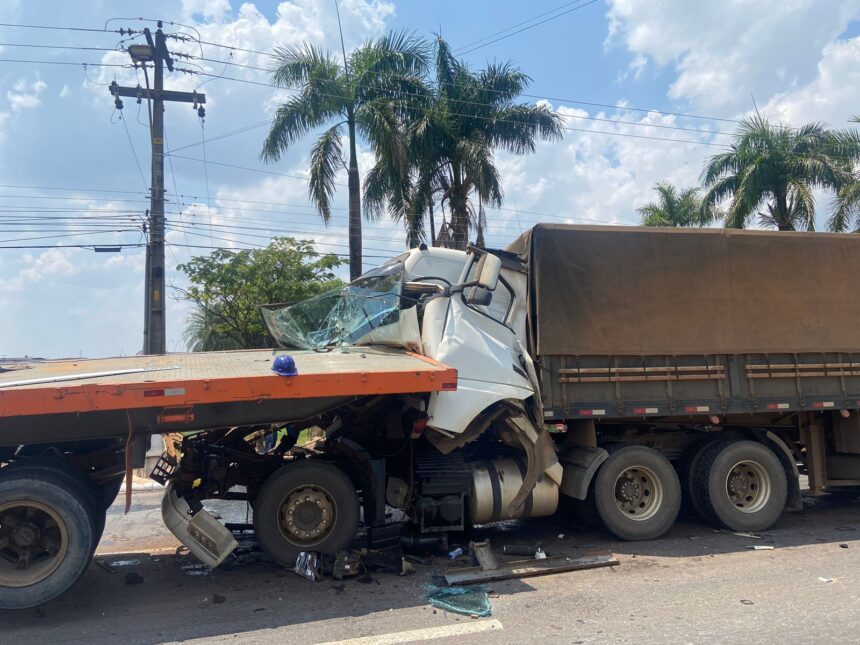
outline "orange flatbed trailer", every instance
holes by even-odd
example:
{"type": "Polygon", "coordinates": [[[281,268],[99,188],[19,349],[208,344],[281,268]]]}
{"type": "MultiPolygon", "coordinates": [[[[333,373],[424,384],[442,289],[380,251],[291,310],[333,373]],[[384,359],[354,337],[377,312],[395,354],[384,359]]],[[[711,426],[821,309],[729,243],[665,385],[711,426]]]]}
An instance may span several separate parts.
{"type": "Polygon", "coordinates": [[[288,352],[295,359],[298,375],[281,377],[270,370],[274,357],[284,351],[258,350],[194,353],[79,360],[46,361],[0,372],[0,446],[125,436],[142,431],[153,433],[293,421],[312,417],[357,397],[392,394],[417,394],[456,389],[457,371],[421,355],[398,350],[378,347],[350,348],[345,353],[337,349],[325,352],[306,351],[288,352]]]}

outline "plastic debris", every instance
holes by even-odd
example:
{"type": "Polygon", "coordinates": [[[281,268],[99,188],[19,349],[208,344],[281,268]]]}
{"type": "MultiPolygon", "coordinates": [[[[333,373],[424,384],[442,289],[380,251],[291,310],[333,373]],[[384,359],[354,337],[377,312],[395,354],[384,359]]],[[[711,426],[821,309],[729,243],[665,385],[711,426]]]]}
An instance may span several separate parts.
{"type": "Polygon", "coordinates": [[[774,550],[775,548],[774,546],[770,545],[750,545],[746,548],[753,550],[774,550]]]}
{"type": "Polygon", "coordinates": [[[119,560],[108,563],[113,567],[118,568],[124,567],[135,566],[140,565],[140,561],[136,559],[130,559],[128,560],[119,560]]]}
{"type": "Polygon", "coordinates": [[[492,609],[487,592],[483,587],[466,588],[462,587],[449,587],[441,588],[430,586],[428,596],[428,600],[432,606],[443,610],[467,616],[487,617],[492,615],[492,609]]]}
{"type": "Polygon", "coordinates": [[[319,570],[319,557],[317,553],[313,552],[306,552],[302,551],[298,555],[294,569],[295,573],[312,581],[318,581],[321,577],[319,570]]]}
{"type": "Polygon", "coordinates": [[[536,559],[546,559],[547,557],[546,551],[545,553],[542,548],[538,547],[534,555],[535,560],[536,559]]]}
{"type": "Polygon", "coordinates": [[[565,538],[565,534],[562,533],[557,535],[558,539],[563,539],[565,538]]]}
{"type": "Polygon", "coordinates": [[[456,559],[456,558],[461,556],[464,552],[462,548],[461,547],[457,547],[457,548],[451,551],[448,555],[449,559],[456,559]]]}
{"type": "Polygon", "coordinates": [[[824,577],[820,577],[817,579],[821,582],[826,583],[831,583],[835,581],[835,579],[834,578],[824,577]]]}

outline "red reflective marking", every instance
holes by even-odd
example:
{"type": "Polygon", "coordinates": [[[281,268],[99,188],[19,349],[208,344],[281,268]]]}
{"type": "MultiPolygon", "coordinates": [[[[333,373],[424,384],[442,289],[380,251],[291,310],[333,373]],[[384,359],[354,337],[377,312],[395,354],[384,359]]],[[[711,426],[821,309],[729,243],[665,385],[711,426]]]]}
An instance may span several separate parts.
{"type": "Polygon", "coordinates": [[[145,390],[142,395],[146,398],[151,397],[155,397],[164,396],[164,389],[160,389],[156,390],[145,390]]]}

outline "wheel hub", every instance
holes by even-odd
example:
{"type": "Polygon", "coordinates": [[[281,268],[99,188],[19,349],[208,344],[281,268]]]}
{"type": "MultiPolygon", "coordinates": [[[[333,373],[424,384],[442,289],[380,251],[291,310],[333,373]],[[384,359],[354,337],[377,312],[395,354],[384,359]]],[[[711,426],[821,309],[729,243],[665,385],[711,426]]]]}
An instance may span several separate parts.
{"type": "Polygon", "coordinates": [[[769,502],[771,490],[770,478],[765,468],[757,462],[750,461],[736,463],[729,471],[726,478],[726,494],[733,505],[739,510],[746,513],[754,513],[759,511],[769,502]]]}
{"type": "Polygon", "coordinates": [[[55,510],[46,505],[33,501],[10,503],[0,506],[0,585],[8,587],[22,587],[36,584],[51,575],[62,562],[68,549],[69,538],[66,527],[55,510]]]}
{"type": "Polygon", "coordinates": [[[335,505],[326,491],[316,486],[305,486],[290,493],[282,506],[281,513],[281,525],[290,541],[301,545],[310,546],[323,540],[334,526],[336,513],[335,505]]]}
{"type": "Polygon", "coordinates": [[[23,547],[28,547],[33,545],[39,540],[41,533],[39,527],[32,523],[27,522],[14,529],[12,534],[12,538],[16,545],[23,547]]]}
{"type": "Polygon", "coordinates": [[[623,471],[616,480],[615,489],[615,502],[618,509],[628,518],[638,521],[650,519],[659,509],[662,503],[663,490],[661,482],[654,472],[645,467],[635,466],[623,471]]]}

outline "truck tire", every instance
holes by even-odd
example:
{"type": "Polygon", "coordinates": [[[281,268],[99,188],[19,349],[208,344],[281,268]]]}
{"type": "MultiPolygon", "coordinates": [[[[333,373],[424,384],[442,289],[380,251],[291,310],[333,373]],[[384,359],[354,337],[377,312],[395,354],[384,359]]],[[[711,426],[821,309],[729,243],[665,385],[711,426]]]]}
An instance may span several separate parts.
{"type": "Polygon", "coordinates": [[[336,555],[339,550],[347,548],[355,537],[359,520],[359,500],[352,482],[340,469],[328,463],[316,461],[304,461],[285,466],[273,474],[263,483],[254,505],[254,526],[257,539],[264,551],[275,561],[285,567],[293,567],[300,552],[305,551],[336,555]]]}
{"type": "Polygon", "coordinates": [[[698,466],[705,451],[715,440],[711,440],[693,446],[684,453],[677,467],[679,478],[682,488],[682,511],[693,515],[698,518],[714,524],[716,521],[705,506],[699,489],[696,485],[696,474],[698,470],[698,466]]]}
{"type": "Polygon", "coordinates": [[[673,467],[666,457],[654,450],[643,446],[628,446],[612,453],[599,469],[594,482],[594,501],[599,516],[605,527],[616,536],[625,540],[650,540],[662,536],[674,523],[680,508],[681,492],[678,477],[673,467]]]}
{"type": "Polygon", "coordinates": [[[0,473],[0,609],[25,609],[50,601],[69,589],[82,575],[90,562],[95,545],[95,534],[89,499],[60,472],[46,470],[4,468],[0,473]]]}
{"type": "Polygon", "coordinates": [[[5,471],[18,473],[27,472],[33,473],[37,477],[45,473],[63,478],[74,494],[84,501],[89,511],[89,517],[92,523],[95,537],[93,548],[93,552],[100,541],[106,522],[106,509],[102,509],[96,487],[86,475],[75,468],[69,461],[62,457],[54,454],[44,454],[24,459],[8,466],[5,471]]]}
{"type": "Polygon", "coordinates": [[[734,531],[762,531],[773,525],[783,513],[787,497],[787,479],[781,463],[777,456],[765,446],[752,440],[720,441],[712,444],[703,452],[695,473],[695,485],[708,517],[712,517],[717,524],[734,531]]]}

